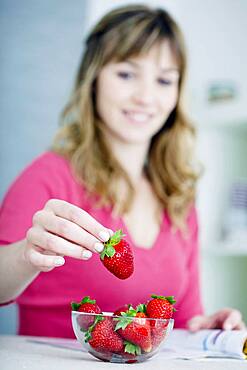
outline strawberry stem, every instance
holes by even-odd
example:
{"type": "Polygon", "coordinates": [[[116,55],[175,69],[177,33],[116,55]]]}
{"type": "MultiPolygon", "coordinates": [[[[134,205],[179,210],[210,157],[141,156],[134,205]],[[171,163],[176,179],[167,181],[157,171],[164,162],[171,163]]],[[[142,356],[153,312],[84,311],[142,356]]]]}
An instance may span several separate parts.
{"type": "Polygon", "coordinates": [[[174,296],[161,296],[153,294],[150,296],[155,299],[163,299],[168,301],[169,303],[174,304],[176,303],[176,299],[175,301],[174,296]]]}
{"type": "Polygon", "coordinates": [[[104,244],[104,248],[100,255],[101,260],[105,260],[104,259],[105,256],[109,257],[113,257],[116,251],[114,247],[114,246],[118,244],[125,235],[123,233],[121,229],[119,230],[117,230],[113,235],[107,242],[103,243],[104,244]]]}
{"type": "Polygon", "coordinates": [[[96,302],[96,300],[93,300],[89,297],[91,296],[85,296],[79,303],[75,302],[71,302],[71,306],[73,311],[77,311],[79,309],[82,304],[88,303],[95,304],[96,302]]]}

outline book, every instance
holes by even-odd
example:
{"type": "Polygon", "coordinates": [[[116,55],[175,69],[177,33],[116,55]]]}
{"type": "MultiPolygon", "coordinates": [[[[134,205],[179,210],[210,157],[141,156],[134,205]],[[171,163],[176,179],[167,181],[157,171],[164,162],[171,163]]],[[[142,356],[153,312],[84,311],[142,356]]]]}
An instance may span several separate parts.
{"type": "Polygon", "coordinates": [[[164,342],[163,351],[173,351],[184,358],[207,357],[220,357],[242,359],[247,359],[247,330],[218,330],[214,329],[208,330],[203,330],[193,333],[187,330],[175,329],[169,333],[168,340],[164,342]]]}

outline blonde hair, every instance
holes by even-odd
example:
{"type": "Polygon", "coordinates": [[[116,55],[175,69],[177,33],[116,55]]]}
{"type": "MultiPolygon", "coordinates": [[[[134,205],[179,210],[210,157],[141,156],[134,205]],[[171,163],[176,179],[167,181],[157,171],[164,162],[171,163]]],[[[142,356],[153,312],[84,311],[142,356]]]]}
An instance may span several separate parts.
{"type": "Polygon", "coordinates": [[[61,120],[63,124],[55,139],[52,149],[70,160],[75,173],[80,182],[101,206],[121,204],[120,215],[129,210],[134,194],[134,189],[127,174],[117,161],[105,140],[95,106],[95,88],[96,80],[103,66],[112,60],[121,61],[131,56],[135,56],[146,52],[155,44],[163,40],[168,40],[172,51],[177,61],[180,73],[178,103],[159,132],[152,138],[145,167],[146,173],[154,191],[161,204],[167,211],[172,223],[176,228],[185,229],[185,221],[190,205],[195,201],[195,187],[199,174],[195,169],[192,160],[191,144],[195,133],[193,127],[184,116],[181,107],[181,94],[186,68],[186,59],[183,38],[177,24],[164,9],[152,9],[146,6],[138,5],[132,5],[114,9],[103,17],[93,29],[86,41],[85,51],[78,72],[72,96],[62,112],[61,120]],[[127,185],[128,190],[124,202],[121,203],[114,185],[119,179],[123,179],[127,185]]]}

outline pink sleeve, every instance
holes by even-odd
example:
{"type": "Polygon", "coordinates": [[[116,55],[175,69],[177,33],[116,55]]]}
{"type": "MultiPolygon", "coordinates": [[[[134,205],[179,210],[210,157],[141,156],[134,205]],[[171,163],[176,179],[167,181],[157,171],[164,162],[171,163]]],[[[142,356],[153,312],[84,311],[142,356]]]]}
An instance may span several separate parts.
{"type": "Polygon", "coordinates": [[[186,324],[193,316],[203,314],[203,308],[201,296],[200,277],[199,267],[200,263],[199,258],[199,252],[198,229],[198,223],[197,214],[195,208],[193,208],[189,216],[189,220],[188,220],[190,235],[186,243],[185,248],[188,248],[189,253],[188,254],[187,264],[188,278],[187,288],[185,291],[178,304],[175,306],[177,310],[177,315],[175,312],[174,319],[177,316],[176,326],[186,328],[186,324]]]}
{"type": "Polygon", "coordinates": [[[47,200],[52,197],[52,190],[51,179],[52,177],[54,182],[54,174],[52,174],[52,167],[51,162],[53,158],[48,152],[37,159],[28,166],[17,178],[10,187],[2,203],[0,211],[0,244],[2,245],[12,243],[20,240],[24,238],[27,231],[32,226],[32,218],[35,212],[43,208],[47,200]]]}

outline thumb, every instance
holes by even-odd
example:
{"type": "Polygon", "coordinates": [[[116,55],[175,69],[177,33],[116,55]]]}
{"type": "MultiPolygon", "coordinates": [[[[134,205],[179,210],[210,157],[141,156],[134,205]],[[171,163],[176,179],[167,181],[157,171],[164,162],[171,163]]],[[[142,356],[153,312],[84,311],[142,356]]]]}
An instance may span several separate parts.
{"type": "Polygon", "coordinates": [[[222,324],[223,329],[228,330],[235,329],[239,329],[239,327],[241,327],[242,320],[242,316],[240,312],[238,310],[232,309],[233,310],[229,310],[228,314],[222,324]]]}

